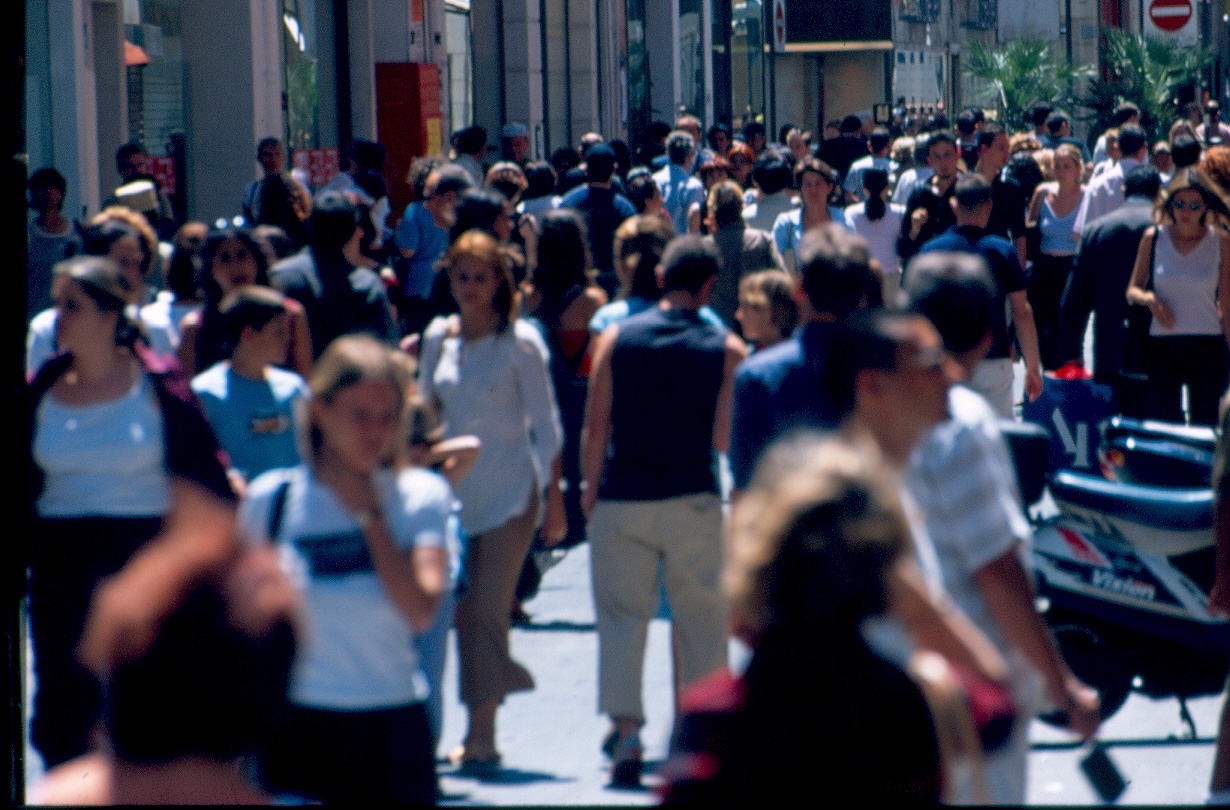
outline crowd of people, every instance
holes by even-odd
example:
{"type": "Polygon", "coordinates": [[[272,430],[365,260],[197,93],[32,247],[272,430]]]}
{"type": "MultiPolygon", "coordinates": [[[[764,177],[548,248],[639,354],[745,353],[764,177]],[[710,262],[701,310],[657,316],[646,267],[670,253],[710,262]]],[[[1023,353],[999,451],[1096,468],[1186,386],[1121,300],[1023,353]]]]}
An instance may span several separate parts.
{"type": "Polygon", "coordinates": [[[554,550],[589,542],[597,619],[599,708],[612,722],[603,746],[615,786],[642,784],[642,671],[647,629],[663,593],[671,614],[678,718],[663,796],[669,801],[783,798],[817,783],[852,799],[1023,803],[1029,718],[1048,705],[1086,738],[1099,726],[1099,695],[1072,674],[1034,604],[1028,565],[1030,531],[997,419],[1014,417],[1014,363],[1023,360],[1026,397],[1041,395],[1044,372],[1081,361],[1089,314],[1095,314],[1093,371],[1131,415],[1214,425],[1230,368],[1230,308],[1219,307],[1218,289],[1230,289],[1230,154],[1215,112],[1152,143],[1127,102],[1090,151],[1062,112],[1037,104],[1032,132],[1012,133],[977,110],[880,126],[850,115],[819,140],[789,125],[769,144],[763,125],[704,127],[694,115],[654,125],[638,148],[591,133],[547,162],[529,160],[526,127],[506,126],[493,162],[480,126],[455,133],[451,158],[418,158],[406,179],[415,199],[402,213],[391,210],[381,145],[355,140],[327,185],[310,191],[275,138],[257,144],[261,178],[235,194],[238,218],[179,224],[138,143],[122,146],[116,160],[125,181],[98,215],[76,224],[62,214],[67,180],[49,167],[30,176],[28,351],[31,501],[28,604],[37,683],[31,738],[50,772],[39,793],[49,802],[183,801],[196,786],[208,800],[435,801],[445,644],[455,629],[467,735],[448,756],[463,775],[499,773],[496,722],[505,695],[535,689],[531,670],[511,657],[510,635],[554,550]],[[730,635],[754,651],[745,672],[726,668],[730,635]],[[718,457],[728,458],[733,488],[724,505],[718,457]]]}

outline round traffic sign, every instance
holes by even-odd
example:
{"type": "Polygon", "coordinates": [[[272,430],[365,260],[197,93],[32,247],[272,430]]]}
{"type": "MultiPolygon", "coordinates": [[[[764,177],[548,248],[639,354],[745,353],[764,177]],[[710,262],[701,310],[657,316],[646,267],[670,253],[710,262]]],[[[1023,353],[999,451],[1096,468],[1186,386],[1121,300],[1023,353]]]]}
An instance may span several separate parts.
{"type": "Polygon", "coordinates": [[[1193,10],[1190,0],[1152,0],[1149,7],[1149,16],[1154,25],[1163,31],[1174,32],[1181,30],[1188,23],[1191,18],[1193,10]]]}

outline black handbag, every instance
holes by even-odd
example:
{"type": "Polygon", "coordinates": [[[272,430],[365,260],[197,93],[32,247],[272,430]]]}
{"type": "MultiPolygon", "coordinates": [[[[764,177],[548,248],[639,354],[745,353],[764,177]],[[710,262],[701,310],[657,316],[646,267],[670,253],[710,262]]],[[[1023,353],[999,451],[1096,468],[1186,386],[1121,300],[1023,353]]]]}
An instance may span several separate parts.
{"type": "MultiPolygon", "coordinates": [[[[1149,415],[1149,380],[1147,360],[1149,348],[1152,313],[1148,306],[1131,304],[1125,319],[1124,367],[1119,372],[1119,384],[1116,392],[1121,411],[1124,415],[1143,418],[1149,415]]],[[[1153,287],[1153,273],[1157,239],[1161,237],[1160,231],[1153,228],[1148,270],[1144,288],[1150,291],[1153,287]]]]}

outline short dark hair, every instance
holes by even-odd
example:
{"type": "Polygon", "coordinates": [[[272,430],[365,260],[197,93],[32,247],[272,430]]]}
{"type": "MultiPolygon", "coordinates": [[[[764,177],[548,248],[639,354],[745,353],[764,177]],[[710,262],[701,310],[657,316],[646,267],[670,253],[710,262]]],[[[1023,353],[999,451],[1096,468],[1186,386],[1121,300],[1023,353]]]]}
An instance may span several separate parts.
{"type": "Polygon", "coordinates": [[[535,161],[526,165],[525,172],[527,186],[522,195],[522,199],[535,199],[551,195],[554,191],[557,180],[555,172],[549,163],[542,161],[535,161]]]}
{"type": "Polygon", "coordinates": [[[761,123],[753,121],[745,125],[743,129],[744,141],[750,144],[751,140],[754,136],[766,136],[766,127],[761,123]]]}
{"type": "Polygon", "coordinates": [[[126,166],[127,159],[134,155],[147,153],[140,141],[132,140],[120,146],[116,153],[116,158],[117,170],[122,173],[126,166]]]}
{"type": "Polygon", "coordinates": [[[1124,196],[1142,196],[1155,199],[1161,187],[1161,180],[1159,172],[1153,165],[1143,164],[1130,170],[1125,177],[1124,184],[1124,196]]]}
{"type": "Polygon", "coordinates": [[[694,235],[686,235],[673,240],[667,248],[662,258],[662,264],[664,272],[663,287],[665,292],[680,291],[697,294],[707,281],[718,273],[721,260],[716,248],[701,237],[694,235]]]}
{"type": "Polygon", "coordinates": [[[646,172],[629,178],[626,184],[626,196],[639,214],[643,214],[649,200],[653,198],[658,191],[658,186],[652,175],[646,172]]]}
{"type": "Polygon", "coordinates": [[[716,184],[709,192],[706,204],[708,213],[712,214],[719,229],[742,221],[743,201],[742,191],[737,184],[729,180],[725,180],[716,184]]]}
{"type": "Polygon", "coordinates": [[[316,196],[308,222],[309,238],[312,247],[328,250],[339,249],[350,240],[359,224],[359,211],[345,194],[337,190],[325,190],[316,196]]]}
{"type": "Polygon", "coordinates": [[[828,223],[805,232],[797,250],[799,271],[803,289],[814,310],[841,318],[856,310],[868,299],[870,286],[875,283],[875,276],[871,266],[871,253],[867,242],[839,225],[828,223]]]}
{"type": "Polygon", "coordinates": [[[897,368],[899,349],[903,344],[904,327],[922,316],[913,312],[873,308],[853,312],[842,321],[834,339],[829,391],[840,414],[848,414],[856,406],[856,383],[860,373],[869,369],[890,371],[897,368]]]}
{"type": "Polygon", "coordinates": [[[29,177],[28,187],[31,192],[51,190],[58,190],[64,194],[67,189],[67,182],[63,175],[51,167],[45,167],[37,170],[29,177]]]}
{"type": "Polygon", "coordinates": [[[1048,131],[1052,136],[1057,136],[1065,123],[1070,125],[1071,121],[1068,115],[1060,111],[1055,111],[1047,118],[1046,123],[1048,131]]]}
{"type": "Polygon", "coordinates": [[[1047,124],[1048,119],[1054,108],[1049,102],[1039,102],[1034,104],[1030,114],[1031,123],[1036,127],[1043,126],[1047,124]]]}
{"type": "Polygon", "coordinates": [[[971,110],[967,109],[958,116],[956,124],[957,130],[963,135],[968,136],[976,133],[978,121],[971,110]]]}
{"type": "Polygon", "coordinates": [[[1007,136],[1007,131],[1002,125],[994,122],[984,124],[982,129],[977,132],[976,143],[979,149],[992,146],[995,138],[1001,135],[1007,136]]]}
{"type": "Polygon", "coordinates": [[[586,182],[597,183],[608,182],[613,174],[615,166],[615,154],[609,145],[602,143],[593,144],[585,153],[586,173],[586,182]]]}
{"type": "Polygon", "coordinates": [[[861,131],[862,127],[862,119],[855,115],[847,115],[841,121],[839,128],[839,132],[843,134],[851,134],[861,131]]]}
{"type": "Polygon", "coordinates": [[[1137,154],[1140,150],[1148,145],[1148,137],[1143,128],[1135,124],[1125,124],[1119,128],[1119,145],[1121,154],[1126,157],[1137,154]]]}
{"type": "Polygon", "coordinates": [[[959,207],[968,210],[976,209],[992,200],[992,190],[991,183],[978,172],[967,172],[959,177],[954,184],[954,196],[959,207]]]}
{"type": "Polygon", "coordinates": [[[455,219],[449,233],[450,243],[455,243],[460,236],[471,230],[481,230],[494,238],[494,224],[503,212],[506,199],[503,194],[493,188],[470,188],[461,195],[455,210],[455,219]]]}
{"type": "Polygon", "coordinates": [[[267,137],[260,140],[257,145],[256,154],[258,161],[264,151],[271,148],[281,146],[282,144],[281,140],[275,137],[267,137]]]}
{"type": "Polygon", "coordinates": [[[1199,162],[1201,153],[1201,145],[1195,138],[1189,135],[1184,134],[1176,137],[1171,147],[1171,153],[1176,170],[1193,166],[1199,162]]]}
{"type": "Polygon", "coordinates": [[[891,134],[888,129],[881,127],[877,127],[873,132],[869,140],[871,152],[878,152],[886,148],[890,145],[892,139],[891,134]]]}
{"type": "Polygon", "coordinates": [[[939,130],[929,133],[926,139],[926,151],[924,157],[924,161],[929,158],[931,150],[937,145],[945,143],[957,148],[957,142],[955,137],[949,132],[945,130],[939,130]]]}
{"type": "Polygon", "coordinates": [[[903,306],[928,318],[940,334],[946,349],[955,354],[962,354],[976,348],[992,328],[996,286],[985,260],[977,254],[936,251],[916,255],[909,263],[902,278],[903,306]]]}
{"type": "Polygon", "coordinates": [[[791,187],[793,176],[791,162],[782,150],[766,148],[757,159],[753,166],[752,175],[754,181],[765,195],[773,194],[787,188],[791,187]]]}
{"type": "Polygon", "coordinates": [[[485,129],[477,124],[458,131],[454,136],[457,150],[463,154],[478,155],[487,147],[487,134],[485,129]]]}
{"type": "Polygon", "coordinates": [[[247,285],[234,290],[223,298],[218,307],[222,320],[222,333],[228,349],[232,351],[238,345],[244,329],[248,327],[258,331],[262,329],[277,316],[286,313],[285,300],[284,296],[273,289],[257,285],[247,285]]]}
{"type": "Polygon", "coordinates": [[[1116,106],[1113,113],[1112,122],[1112,126],[1119,127],[1130,122],[1133,117],[1139,117],[1140,113],[1138,106],[1131,102],[1125,101],[1116,106]]]}

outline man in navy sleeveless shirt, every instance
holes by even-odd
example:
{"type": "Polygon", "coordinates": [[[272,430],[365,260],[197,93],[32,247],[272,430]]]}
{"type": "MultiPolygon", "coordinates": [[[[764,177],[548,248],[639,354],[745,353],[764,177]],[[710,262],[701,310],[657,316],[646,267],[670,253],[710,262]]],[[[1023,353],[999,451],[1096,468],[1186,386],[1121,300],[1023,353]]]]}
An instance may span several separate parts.
{"type": "Polygon", "coordinates": [[[608,327],[596,341],[582,440],[583,508],[588,513],[599,643],[600,710],[612,717],[615,729],[613,782],[620,785],[639,785],[641,750],[638,732],[644,720],[640,682],[648,625],[659,604],[658,570],[662,568],[678,646],[679,683],[687,686],[726,663],[727,612],[719,583],[722,560],[722,516],[714,452],[727,450],[734,368],[748,353],[738,337],[701,319],[697,310],[708,301],[720,263],[715,249],[696,236],[686,236],[672,241],[657,272],[665,293],[658,306],[608,327]]]}

